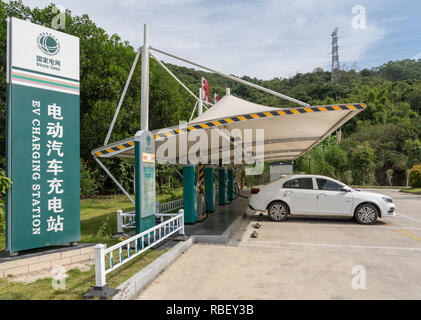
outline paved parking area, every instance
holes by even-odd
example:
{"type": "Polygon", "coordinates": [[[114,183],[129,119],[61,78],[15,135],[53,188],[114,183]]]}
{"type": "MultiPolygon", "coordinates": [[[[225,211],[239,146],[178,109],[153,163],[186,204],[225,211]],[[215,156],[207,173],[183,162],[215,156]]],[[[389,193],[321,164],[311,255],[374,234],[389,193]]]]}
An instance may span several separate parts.
{"type": "Polygon", "coordinates": [[[281,223],[272,222],[266,216],[259,222],[261,225],[256,240],[249,237],[254,230],[253,226],[258,220],[258,215],[249,215],[227,246],[196,244],[180,257],[147,288],[139,294],[138,299],[421,299],[421,196],[401,193],[397,190],[371,190],[392,196],[396,204],[399,216],[383,219],[373,226],[358,225],[353,220],[341,219],[291,218],[281,223]],[[365,289],[354,289],[351,284],[355,276],[363,276],[361,270],[365,271],[365,289]],[[353,268],[359,268],[357,275],[352,273],[353,268]]]}

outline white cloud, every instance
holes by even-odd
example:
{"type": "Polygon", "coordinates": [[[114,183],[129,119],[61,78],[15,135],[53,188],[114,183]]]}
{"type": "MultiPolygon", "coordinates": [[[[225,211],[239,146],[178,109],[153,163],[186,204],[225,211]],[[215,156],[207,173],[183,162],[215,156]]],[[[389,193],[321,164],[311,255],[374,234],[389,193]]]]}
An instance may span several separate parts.
{"type": "MultiPolygon", "coordinates": [[[[287,77],[296,73],[311,71],[316,67],[329,67],[330,59],[330,34],[335,27],[339,27],[340,60],[348,64],[360,61],[386,34],[385,28],[367,18],[367,30],[353,30],[351,26],[353,2],[342,0],[335,1],[327,0],[312,1],[298,0],[249,1],[245,0],[230,1],[158,0],[106,0],[100,1],[60,0],[59,4],[70,9],[77,15],[88,13],[93,20],[111,34],[116,33],[136,47],[141,45],[143,37],[143,23],[149,24],[151,45],[224,72],[266,79],[282,76],[287,77]]],[[[32,7],[47,5],[45,0],[29,0],[23,2],[32,7]]],[[[165,61],[176,62],[159,55],[165,61]]]]}
{"type": "Polygon", "coordinates": [[[421,52],[419,52],[419,53],[412,57],[411,59],[412,59],[416,60],[421,59],[421,52]]]}

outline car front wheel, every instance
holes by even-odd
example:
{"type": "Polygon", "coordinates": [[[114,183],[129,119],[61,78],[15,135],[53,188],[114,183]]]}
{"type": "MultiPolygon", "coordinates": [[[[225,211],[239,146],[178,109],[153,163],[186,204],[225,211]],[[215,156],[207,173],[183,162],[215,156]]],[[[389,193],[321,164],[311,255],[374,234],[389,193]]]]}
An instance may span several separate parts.
{"type": "Polygon", "coordinates": [[[271,203],[268,208],[268,214],[271,220],[281,222],[279,221],[283,221],[287,218],[288,212],[288,208],[285,203],[284,203],[280,201],[276,201],[276,202],[271,203]]]}
{"type": "Polygon", "coordinates": [[[364,224],[369,225],[373,224],[377,221],[378,217],[378,210],[374,205],[368,204],[361,204],[357,209],[355,213],[355,217],[357,222],[361,224],[364,224]]]}

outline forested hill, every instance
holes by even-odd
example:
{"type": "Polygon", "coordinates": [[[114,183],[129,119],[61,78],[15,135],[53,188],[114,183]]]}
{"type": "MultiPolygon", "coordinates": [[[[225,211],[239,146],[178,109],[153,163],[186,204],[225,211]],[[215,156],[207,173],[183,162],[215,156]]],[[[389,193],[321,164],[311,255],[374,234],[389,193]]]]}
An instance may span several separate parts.
{"type": "MultiPolygon", "coordinates": [[[[349,183],[405,184],[406,180],[406,170],[416,163],[421,163],[421,119],[420,115],[421,95],[421,60],[404,60],[391,62],[371,69],[342,71],[339,83],[331,84],[330,73],[318,68],[312,72],[296,75],[288,79],[278,78],[267,80],[243,77],[244,79],[314,105],[348,102],[362,102],[367,104],[368,108],[343,127],[343,141],[338,144],[332,138],[313,150],[311,171],[331,176],[349,183]]],[[[109,35],[86,15],[76,17],[67,11],[65,32],[79,37],[81,60],[80,68],[81,82],[81,130],[82,194],[110,191],[112,185],[99,170],[90,153],[92,149],[102,145],[135,55],[135,49],[117,35],[109,35]]],[[[150,128],[154,129],[175,125],[181,120],[188,120],[195,101],[182,87],[155,62],[151,59],[150,76],[150,128]]],[[[193,92],[197,93],[202,75],[207,78],[211,86],[211,92],[223,96],[227,87],[231,87],[231,93],[249,101],[269,106],[286,107],[293,106],[289,102],[213,74],[175,65],[167,65],[193,92]]],[[[23,5],[21,1],[0,1],[0,118],[5,118],[6,17],[10,15],[50,27],[53,16],[51,7],[31,9],[23,5]]],[[[138,64],[110,141],[115,141],[132,136],[139,129],[140,115],[140,64],[138,64]]],[[[130,192],[133,188],[131,161],[110,160],[111,170],[130,192]]],[[[4,166],[5,136],[5,119],[0,123],[0,168],[4,166]]],[[[308,171],[307,162],[301,160],[296,163],[296,170],[308,171]]],[[[160,168],[163,180],[172,173],[164,168],[160,168]]]]}
{"type": "MultiPolygon", "coordinates": [[[[380,66],[369,69],[341,71],[339,83],[331,84],[331,73],[317,67],[313,72],[296,75],[290,78],[277,78],[270,80],[262,80],[246,77],[242,78],[278,92],[283,93],[313,105],[362,102],[367,104],[368,108],[342,127],[344,140],[338,145],[335,139],[330,139],[312,151],[312,172],[323,174],[341,179],[345,182],[358,184],[405,185],[407,172],[414,164],[421,163],[421,61],[406,59],[399,61],[391,61],[380,66]]],[[[180,79],[194,88],[198,88],[202,74],[206,77],[211,85],[211,91],[223,96],[226,87],[231,87],[232,94],[253,102],[269,106],[280,107],[293,106],[289,102],[234,82],[211,73],[200,72],[191,68],[169,65],[169,67],[180,79]]],[[[295,167],[299,171],[309,171],[307,157],[299,160],[295,167]]]]}
{"type": "MultiPolygon", "coordinates": [[[[385,89],[390,92],[394,91],[395,98],[390,97],[393,102],[405,101],[411,104],[416,112],[420,108],[421,100],[421,60],[406,59],[399,61],[391,61],[380,66],[369,69],[341,71],[339,83],[331,84],[331,73],[320,68],[316,68],[313,72],[305,73],[299,73],[289,78],[275,78],[271,80],[262,80],[245,76],[241,78],[278,92],[286,94],[303,101],[310,103],[311,105],[341,102],[351,102],[349,98],[361,97],[366,98],[362,94],[374,89],[373,94],[378,90],[385,89]]],[[[216,93],[221,96],[225,94],[225,87],[232,87],[231,92],[235,95],[260,104],[276,107],[284,107],[293,106],[292,103],[238,83],[215,74],[194,69],[170,64],[166,64],[171,71],[192,88],[198,88],[202,76],[206,77],[211,85],[211,93],[216,93]]]]}

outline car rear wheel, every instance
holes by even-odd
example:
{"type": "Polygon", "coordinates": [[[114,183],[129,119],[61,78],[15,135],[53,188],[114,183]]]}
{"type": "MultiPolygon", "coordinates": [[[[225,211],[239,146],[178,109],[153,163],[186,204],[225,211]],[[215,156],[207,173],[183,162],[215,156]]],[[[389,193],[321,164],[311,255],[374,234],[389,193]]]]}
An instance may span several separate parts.
{"type": "Polygon", "coordinates": [[[357,222],[361,224],[364,224],[369,225],[373,224],[377,221],[378,217],[378,210],[374,205],[370,204],[362,204],[356,209],[355,216],[357,222]]]}
{"type": "Polygon", "coordinates": [[[268,214],[271,220],[280,222],[286,220],[289,211],[288,208],[285,203],[284,203],[280,201],[276,201],[272,203],[271,203],[268,208],[268,214]]]}

